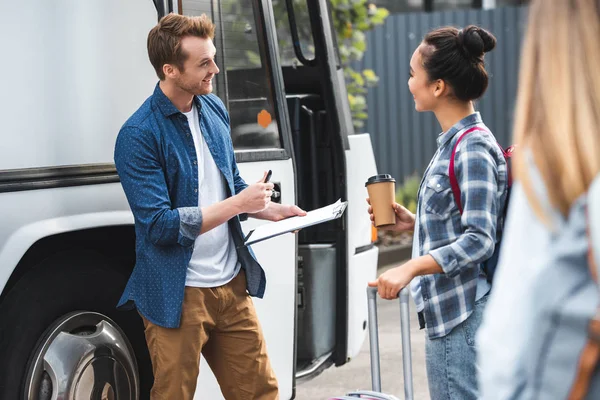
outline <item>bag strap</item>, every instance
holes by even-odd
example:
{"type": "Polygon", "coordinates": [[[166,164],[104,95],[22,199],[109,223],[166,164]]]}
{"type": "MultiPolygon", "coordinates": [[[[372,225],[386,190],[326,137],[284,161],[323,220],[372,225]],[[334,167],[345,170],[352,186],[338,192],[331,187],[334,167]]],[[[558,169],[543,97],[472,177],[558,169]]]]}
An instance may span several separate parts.
{"type": "MultiPolygon", "coordinates": [[[[569,396],[569,400],[583,400],[588,392],[592,376],[600,360],[600,305],[596,311],[595,315],[591,320],[588,326],[588,339],[584,348],[580,356],[576,376],[569,396]]],[[[592,278],[598,284],[598,279],[600,263],[598,261],[600,246],[597,245],[600,243],[600,210],[598,206],[600,199],[600,181],[596,178],[596,184],[592,186],[588,195],[588,199],[587,218],[589,222],[587,232],[589,240],[588,253],[588,264],[592,278]]]]}
{"type": "Polygon", "coordinates": [[[459,144],[466,135],[472,132],[477,131],[487,132],[486,130],[476,126],[467,130],[459,137],[454,146],[452,152],[449,164],[449,168],[448,173],[449,179],[455,202],[461,214],[463,213],[463,210],[461,200],[461,193],[460,189],[455,173],[455,156],[457,148],[459,144]]]}

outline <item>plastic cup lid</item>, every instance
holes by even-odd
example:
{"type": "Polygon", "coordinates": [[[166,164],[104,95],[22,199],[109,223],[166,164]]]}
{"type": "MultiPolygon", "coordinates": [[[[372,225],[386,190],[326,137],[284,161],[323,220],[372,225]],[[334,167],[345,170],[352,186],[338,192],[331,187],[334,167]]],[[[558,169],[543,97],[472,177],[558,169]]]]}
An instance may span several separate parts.
{"type": "Polygon", "coordinates": [[[376,175],[369,178],[366,183],[365,186],[372,184],[386,182],[395,182],[395,179],[389,174],[378,174],[380,175],[376,175]]]}

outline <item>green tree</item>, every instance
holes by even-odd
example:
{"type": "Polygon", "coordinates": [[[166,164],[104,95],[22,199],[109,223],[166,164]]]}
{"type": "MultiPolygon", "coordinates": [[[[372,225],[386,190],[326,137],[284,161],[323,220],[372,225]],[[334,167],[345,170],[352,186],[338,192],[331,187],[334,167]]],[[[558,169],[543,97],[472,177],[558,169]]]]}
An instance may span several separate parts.
{"type": "MultiPolygon", "coordinates": [[[[330,0],[333,20],[338,42],[340,56],[345,75],[348,92],[348,97],[355,129],[360,129],[364,127],[364,120],[368,118],[366,97],[367,89],[376,85],[379,79],[371,68],[357,72],[350,64],[362,59],[366,50],[366,39],[365,32],[371,30],[378,25],[382,25],[389,14],[388,10],[384,8],[379,8],[369,0],[330,0]]],[[[278,36],[280,52],[283,64],[298,63],[293,52],[287,19],[287,9],[284,0],[273,0],[274,13],[278,24],[278,36]]],[[[306,0],[293,0],[294,7],[299,33],[300,43],[307,58],[313,58],[314,50],[306,0]]]]}
{"type": "Polygon", "coordinates": [[[412,212],[416,213],[418,197],[418,192],[420,184],[421,178],[418,174],[414,173],[414,174],[405,178],[403,183],[398,187],[396,193],[396,202],[404,206],[412,212]]]}
{"type": "Polygon", "coordinates": [[[362,59],[367,46],[365,32],[371,30],[375,27],[384,23],[389,14],[387,9],[378,7],[368,0],[331,0],[334,24],[337,36],[341,61],[343,66],[348,90],[348,96],[355,128],[359,130],[364,127],[364,120],[368,118],[366,96],[368,88],[376,85],[379,79],[372,69],[357,71],[350,64],[362,59]]]}

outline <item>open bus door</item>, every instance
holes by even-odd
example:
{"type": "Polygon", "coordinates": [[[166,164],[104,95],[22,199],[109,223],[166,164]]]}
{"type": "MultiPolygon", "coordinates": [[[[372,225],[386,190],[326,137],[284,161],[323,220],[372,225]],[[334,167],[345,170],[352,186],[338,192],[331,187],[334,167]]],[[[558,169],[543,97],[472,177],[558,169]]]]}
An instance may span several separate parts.
{"type": "MultiPolygon", "coordinates": [[[[331,274],[335,284],[335,301],[328,319],[323,316],[322,304],[330,304],[316,293],[320,285],[314,284],[315,295],[308,300],[320,305],[319,312],[307,308],[303,311],[317,313],[306,323],[299,318],[298,330],[299,344],[304,342],[316,332],[310,323],[320,319],[334,321],[332,331],[321,325],[320,334],[333,339],[328,344],[333,351],[329,360],[339,367],[358,354],[365,339],[367,320],[366,284],[376,276],[378,250],[373,243],[373,233],[370,221],[365,215],[367,194],[364,184],[369,177],[377,173],[370,135],[354,133],[343,70],[340,60],[330,5],[328,0],[273,0],[275,11],[285,1],[287,15],[286,24],[278,23],[280,53],[295,150],[298,185],[298,203],[309,209],[329,204],[339,198],[349,201],[347,211],[341,220],[308,229],[300,234],[299,249],[309,254],[322,259],[320,246],[334,246],[334,270],[331,274]]],[[[324,360],[315,360],[311,353],[298,350],[298,376],[308,376],[319,369],[318,364],[324,360]],[[306,369],[306,362],[313,365],[306,369]]],[[[322,342],[309,340],[311,346],[318,349],[322,342]]],[[[312,274],[314,279],[317,271],[327,277],[319,268],[323,268],[323,262],[312,274]]]]}

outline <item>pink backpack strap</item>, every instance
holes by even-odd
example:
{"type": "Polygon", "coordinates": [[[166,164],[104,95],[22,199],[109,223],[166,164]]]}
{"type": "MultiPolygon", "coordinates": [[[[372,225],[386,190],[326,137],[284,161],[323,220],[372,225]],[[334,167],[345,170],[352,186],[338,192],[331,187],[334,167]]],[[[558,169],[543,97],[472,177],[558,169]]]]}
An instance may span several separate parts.
{"type": "Polygon", "coordinates": [[[508,188],[512,187],[512,183],[513,183],[512,177],[511,164],[508,162],[511,158],[513,154],[516,147],[517,146],[513,145],[508,147],[508,148],[504,150],[501,146],[499,147],[503,150],[503,154],[506,161],[507,160],[508,181],[508,188]]]}
{"type": "Polygon", "coordinates": [[[454,146],[452,152],[449,164],[449,168],[448,173],[449,179],[455,202],[461,214],[463,213],[462,203],[461,202],[461,193],[460,189],[455,173],[455,154],[458,146],[462,139],[468,134],[474,131],[479,131],[486,132],[486,130],[476,126],[467,130],[459,137],[454,146]]]}

